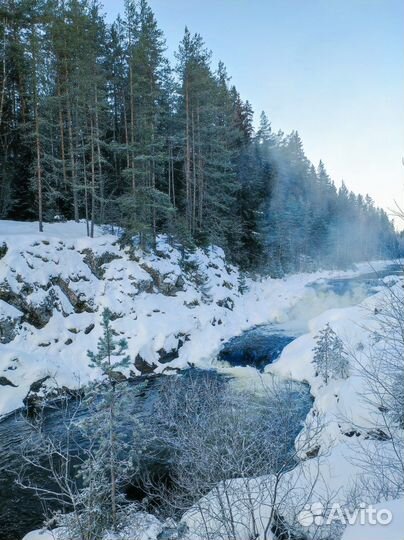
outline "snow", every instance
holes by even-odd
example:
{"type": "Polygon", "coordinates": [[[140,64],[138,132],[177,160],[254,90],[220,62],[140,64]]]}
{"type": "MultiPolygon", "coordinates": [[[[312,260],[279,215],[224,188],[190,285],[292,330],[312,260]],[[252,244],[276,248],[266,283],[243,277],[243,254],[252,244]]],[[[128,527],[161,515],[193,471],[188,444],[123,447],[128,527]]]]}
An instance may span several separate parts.
{"type": "Polygon", "coordinates": [[[387,524],[371,524],[367,523],[363,524],[357,523],[353,525],[348,525],[346,530],[343,536],[343,540],[404,540],[404,499],[385,502],[374,505],[374,507],[377,511],[384,510],[388,510],[392,515],[392,521],[387,524]]]}
{"type": "MultiPolygon", "coordinates": [[[[85,221],[83,220],[78,222],[70,221],[66,222],[44,223],[44,233],[39,232],[38,222],[23,222],[8,220],[0,220],[0,233],[2,238],[7,242],[8,237],[25,236],[35,237],[41,240],[52,238],[71,240],[76,239],[82,239],[86,234],[85,221]]],[[[95,237],[100,236],[104,233],[100,227],[95,227],[95,237]]]]}
{"type": "MultiPolygon", "coordinates": [[[[251,540],[252,518],[260,535],[259,539],[264,538],[264,531],[273,507],[302,533],[308,534],[308,538],[315,538],[326,540],[339,537],[334,531],[335,523],[323,523],[321,529],[313,525],[306,527],[299,523],[299,515],[301,510],[314,504],[323,508],[330,508],[339,501],[343,510],[346,504],[345,498],[361,471],[352,463],[352,458],[359,450],[356,441],[352,444],[342,444],[332,450],[331,454],[325,458],[308,460],[300,466],[284,475],[277,487],[278,493],[277,498],[273,500],[275,478],[265,477],[230,480],[222,483],[203,498],[183,516],[183,521],[188,527],[187,540],[196,540],[201,537],[200,531],[207,527],[211,531],[219,532],[218,537],[225,537],[223,516],[231,509],[238,540],[251,540]],[[314,478],[317,480],[313,490],[314,478]],[[201,517],[201,509],[205,517],[201,517]]],[[[389,509],[393,515],[393,520],[390,525],[381,526],[375,525],[353,525],[348,528],[342,540],[403,540],[403,500],[365,506],[377,509],[389,509]]],[[[336,524],[341,530],[346,523],[336,524]]]]}
{"type": "MultiPolygon", "coordinates": [[[[106,532],[100,540],[156,540],[163,529],[165,524],[161,522],[154,516],[138,510],[131,511],[131,507],[127,507],[127,523],[119,526],[119,532],[106,532]]],[[[76,540],[62,526],[53,530],[39,529],[31,532],[24,536],[23,540],[76,540]]]]}
{"type": "MultiPolygon", "coordinates": [[[[18,387],[3,386],[0,395],[0,415],[21,407],[32,383],[49,375],[41,393],[61,385],[76,389],[97,377],[97,371],[89,367],[86,350],[95,350],[100,333],[100,314],[106,306],[116,315],[112,325],[118,334],[127,339],[131,359],[139,355],[160,374],[170,368],[184,368],[191,364],[203,368],[211,367],[236,376],[238,384],[258,387],[265,378],[278,377],[307,382],[314,398],[313,409],[324,419],[325,427],[318,442],[325,452],[321,459],[306,460],[301,467],[285,474],[285,487],[293,485],[293,495],[285,498],[290,503],[284,512],[290,515],[307,496],[309,479],[317,475],[319,479],[310,499],[312,503],[333,496],[344,502],[353,482],[363,473],[355,458],[363,449],[358,441],[343,434],[357,425],[371,427],[375,413],[361,398],[365,383],[355,366],[351,366],[348,379],[332,379],[327,385],[316,375],[312,360],[316,334],[328,323],[353,351],[369,347],[369,332],[375,325],[373,313],[383,298],[383,290],[371,296],[359,288],[350,296],[340,296],[307,286],[330,278],[346,278],[384,268],[389,262],[361,263],[352,271],[323,271],[294,275],[281,279],[246,280],[246,293],[239,293],[239,271],[227,263],[222,250],[214,247],[184,255],[163,236],[158,237],[156,253],[122,249],[117,242],[117,237],[97,227],[94,240],[87,237],[84,223],[45,224],[44,234],[36,231],[37,224],[0,221],[0,243],[6,243],[7,251],[0,261],[0,292],[12,293],[23,300],[23,304],[0,299],[0,321],[14,321],[16,333],[7,343],[0,343],[0,373],[18,387]],[[253,368],[230,368],[216,361],[216,355],[225,341],[249,328],[262,323],[277,324],[299,336],[283,350],[279,359],[261,375],[253,368]],[[20,321],[29,308],[45,313],[42,327],[36,328],[28,320],[20,321]],[[169,353],[178,350],[178,358],[160,362],[162,351],[169,353]]],[[[245,492],[256,492],[254,512],[264,524],[271,510],[270,498],[264,492],[271,478],[254,479],[236,479],[231,481],[230,498],[238,520],[238,539],[248,539],[250,508],[245,507],[245,492]]],[[[402,515],[396,506],[391,539],[378,527],[370,528],[355,526],[347,529],[344,540],[381,538],[396,540],[402,515]]],[[[196,510],[192,508],[183,518],[190,528],[188,540],[200,539],[200,519],[196,510]]],[[[161,530],[161,523],[147,521],[142,540],[153,540],[161,530]]],[[[33,531],[23,540],[47,540],[54,537],[49,532],[33,531]]],[[[217,491],[207,494],[200,504],[217,505],[217,491]]],[[[400,287],[395,278],[384,278],[385,282],[394,287],[400,287]]],[[[383,444],[389,453],[388,442],[368,441],[368,445],[383,444]]],[[[134,363],[126,374],[140,374],[134,363]]]]}
{"type": "MultiPolygon", "coordinates": [[[[130,358],[135,359],[138,354],[159,373],[171,368],[185,368],[191,363],[199,367],[211,367],[223,342],[255,325],[269,322],[286,323],[295,308],[294,320],[302,320],[300,310],[309,304],[317,315],[324,309],[324,299],[305,286],[320,279],[355,275],[369,270],[369,265],[361,263],[356,271],[342,272],[327,271],[294,275],[281,279],[246,280],[247,292],[242,295],[239,291],[240,272],[226,262],[223,251],[216,247],[188,253],[184,259],[179,249],[170,245],[165,235],[158,238],[156,253],[148,253],[135,248],[132,252],[120,247],[115,236],[96,226],[94,239],[87,238],[85,223],[72,222],[45,224],[43,233],[38,232],[36,223],[0,221],[0,242],[7,244],[7,251],[0,261],[0,292],[5,291],[0,302],[0,319],[14,319],[16,334],[9,342],[0,344],[0,370],[17,388],[4,386],[0,395],[0,415],[6,414],[22,405],[32,383],[48,375],[47,386],[64,386],[75,388],[94,379],[98,374],[88,366],[86,350],[95,350],[100,331],[100,315],[105,306],[115,314],[114,329],[128,340],[130,358]],[[24,309],[43,314],[43,323],[34,327],[27,316],[20,322],[24,309]],[[160,350],[174,351],[179,345],[178,357],[168,363],[160,362],[160,350]],[[15,300],[8,300],[10,291],[23,302],[17,305],[15,300]]],[[[140,374],[139,370],[133,365],[125,373],[140,374]]],[[[373,265],[382,269],[386,262],[377,262],[373,265]]],[[[306,338],[306,345],[310,344],[310,338],[306,338]]]]}
{"type": "MultiPolygon", "coordinates": [[[[356,426],[367,427],[371,428],[374,424],[377,413],[363,398],[366,383],[356,365],[350,365],[350,376],[345,379],[331,379],[327,384],[316,374],[313,362],[315,339],[319,332],[328,323],[342,340],[349,351],[354,351],[357,356],[361,358],[362,366],[367,362],[367,350],[373,346],[370,342],[370,335],[375,326],[374,312],[378,305],[383,302],[385,291],[381,291],[369,297],[359,305],[346,308],[328,310],[308,322],[309,332],[302,335],[292,342],[285,348],[277,361],[266,368],[267,373],[309,383],[311,392],[315,399],[315,408],[323,418],[327,426],[323,434],[325,445],[336,444],[346,439],[345,432],[352,430],[356,426]]],[[[395,284],[396,290],[400,291],[400,284],[395,284]]]]}
{"type": "Polygon", "coordinates": [[[31,531],[31,532],[24,536],[25,537],[21,540],[59,540],[57,533],[57,532],[50,531],[42,529],[38,529],[38,530],[31,531]]]}

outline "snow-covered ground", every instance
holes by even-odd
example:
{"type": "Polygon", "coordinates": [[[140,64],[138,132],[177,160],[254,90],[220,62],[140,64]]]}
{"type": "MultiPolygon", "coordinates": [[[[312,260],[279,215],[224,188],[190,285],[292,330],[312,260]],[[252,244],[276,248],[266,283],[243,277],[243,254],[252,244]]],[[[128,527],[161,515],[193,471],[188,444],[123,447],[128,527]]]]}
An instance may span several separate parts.
{"type": "MultiPolygon", "coordinates": [[[[202,367],[210,366],[223,341],[254,325],[272,321],[279,322],[287,321],[289,312],[306,298],[306,304],[319,313],[324,307],[315,292],[305,287],[309,283],[322,278],[354,275],[371,269],[365,262],[352,272],[322,272],[294,275],[284,279],[246,280],[246,294],[239,293],[240,275],[236,268],[227,263],[221,249],[198,250],[183,257],[178,249],[169,245],[164,237],[159,238],[156,254],[120,248],[116,237],[97,228],[94,240],[86,236],[85,224],[73,222],[46,224],[44,233],[38,232],[36,223],[0,221],[0,325],[0,374],[2,387],[0,395],[0,416],[20,407],[28,393],[40,394],[56,387],[76,388],[97,377],[99,373],[89,367],[86,352],[95,349],[100,332],[100,314],[106,306],[114,313],[114,329],[128,341],[129,351],[134,363],[125,375],[153,372],[167,372],[193,364],[202,367]]],[[[386,262],[372,263],[377,268],[382,268],[386,262]]]]}
{"type": "MultiPolygon", "coordinates": [[[[371,524],[367,523],[363,524],[359,523],[352,525],[348,525],[342,540],[404,540],[404,499],[397,500],[381,503],[374,507],[376,511],[388,511],[392,518],[391,522],[384,524],[371,524]]],[[[384,518],[387,522],[389,519],[389,515],[384,514],[384,518]]]]}
{"type": "MultiPolygon", "coordinates": [[[[200,367],[212,367],[236,374],[248,385],[274,375],[308,383],[314,397],[313,410],[324,419],[325,426],[316,444],[326,451],[320,460],[305,460],[302,467],[288,473],[285,486],[294,485],[293,497],[287,497],[297,508],[303,497],[310,503],[332,497],[344,502],[352,483],[362,472],[353,459],[362,449],[357,440],[346,435],[354,426],[371,427],[375,413],[361,398],[364,381],[352,365],[348,379],[331,380],[326,386],[316,375],[312,361],[315,337],[327,322],[351,349],[365,351],[369,345],[369,333],[374,326],[374,313],[383,298],[383,291],[369,297],[347,298],[323,294],[306,285],[319,280],[336,277],[351,277],[386,267],[386,261],[360,264],[350,272],[322,271],[310,274],[293,275],[283,279],[242,280],[238,270],[227,263],[221,250],[215,247],[183,255],[163,237],[159,238],[156,253],[145,253],[138,250],[121,249],[115,236],[98,229],[95,239],[86,238],[85,224],[69,223],[46,225],[44,234],[37,233],[36,224],[0,221],[0,385],[0,414],[5,414],[21,406],[28,393],[42,394],[56,387],[75,388],[95,379],[99,374],[88,366],[86,350],[95,350],[100,331],[100,315],[105,306],[114,313],[113,326],[119,334],[127,339],[133,364],[126,374],[174,372],[191,364],[200,367]],[[286,347],[277,362],[267,367],[262,377],[254,368],[227,368],[216,363],[216,355],[224,341],[255,325],[264,323],[278,323],[296,331],[299,337],[286,347]],[[314,490],[307,499],[307,481],[316,475],[319,479],[314,490]],[[47,378],[41,385],[32,384],[47,378]]],[[[247,538],[251,507],[244,508],[243,490],[261,495],[254,498],[254,510],[264,524],[271,507],[270,501],[263,498],[269,479],[233,480],[230,500],[240,514],[238,536],[240,540],[247,538]]],[[[189,540],[200,538],[198,512],[192,510],[183,518],[189,527],[189,540]]],[[[154,520],[144,539],[154,539],[162,527],[154,520]]],[[[359,540],[364,536],[353,527],[343,540],[359,540]]],[[[26,540],[48,540],[47,533],[33,532],[26,540]]],[[[204,504],[215,506],[217,493],[207,495],[204,504]]],[[[398,540],[398,536],[383,535],[383,540],[398,540]]],[[[370,445],[386,443],[369,441],[370,445]]]]}

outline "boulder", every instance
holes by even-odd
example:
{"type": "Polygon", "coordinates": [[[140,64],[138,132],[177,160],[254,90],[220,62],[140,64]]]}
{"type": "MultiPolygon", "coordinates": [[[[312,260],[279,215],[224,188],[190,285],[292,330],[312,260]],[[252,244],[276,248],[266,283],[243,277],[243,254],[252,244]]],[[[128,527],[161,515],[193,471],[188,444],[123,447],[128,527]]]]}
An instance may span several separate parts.
{"type": "Polygon", "coordinates": [[[138,354],[135,359],[134,363],[137,370],[138,369],[142,375],[146,374],[150,374],[153,373],[157,366],[155,363],[150,364],[145,360],[138,354]]]}
{"type": "Polygon", "coordinates": [[[10,380],[3,376],[0,376],[0,386],[8,386],[17,387],[17,385],[13,384],[10,380]]]}

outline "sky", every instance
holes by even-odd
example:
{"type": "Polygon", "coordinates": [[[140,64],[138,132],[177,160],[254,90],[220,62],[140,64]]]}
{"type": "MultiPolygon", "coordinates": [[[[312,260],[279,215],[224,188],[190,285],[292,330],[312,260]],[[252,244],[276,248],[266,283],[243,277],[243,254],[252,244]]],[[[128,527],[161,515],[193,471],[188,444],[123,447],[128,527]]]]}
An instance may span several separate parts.
{"type": "MultiPolygon", "coordinates": [[[[172,57],[187,25],[191,32],[199,32],[213,53],[213,62],[223,61],[242,98],[250,101],[258,117],[262,109],[266,111],[275,131],[281,129],[287,133],[295,129],[301,135],[308,158],[316,164],[321,158],[337,186],[343,181],[356,193],[368,194],[387,211],[394,208],[395,202],[404,207],[404,53],[404,0],[148,0],[167,39],[168,55],[172,57]]],[[[104,8],[109,21],[123,11],[123,0],[103,0],[104,8]]],[[[402,221],[398,228],[404,228],[402,221]]]]}

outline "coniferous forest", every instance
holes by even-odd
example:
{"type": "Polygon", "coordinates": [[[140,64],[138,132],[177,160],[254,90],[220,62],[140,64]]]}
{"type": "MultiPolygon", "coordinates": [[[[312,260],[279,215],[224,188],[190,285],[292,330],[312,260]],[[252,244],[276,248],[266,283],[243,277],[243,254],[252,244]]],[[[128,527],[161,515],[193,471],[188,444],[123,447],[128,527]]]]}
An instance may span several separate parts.
{"type": "Polygon", "coordinates": [[[100,4],[89,0],[3,0],[0,9],[0,219],[38,220],[40,229],[45,221],[86,219],[88,235],[93,236],[95,224],[109,224],[124,230],[124,240],[135,236],[143,247],[152,247],[158,233],[166,233],[186,246],[216,244],[222,247],[231,261],[248,271],[266,272],[275,276],[325,266],[345,266],[356,261],[396,256],[398,238],[386,213],[375,206],[370,196],[354,195],[346,186],[336,187],[322,162],[314,166],[305,155],[299,133],[272,132],[270,120],[263,111],[256,124],[252,107],[238,92],[223,64],[213,65],[210,52],[201,36],[186,29],[172,63],[167,58],[164,36],[147,1],[126,0],[125,11],[112,25],[106,22],[100,4]]]}

